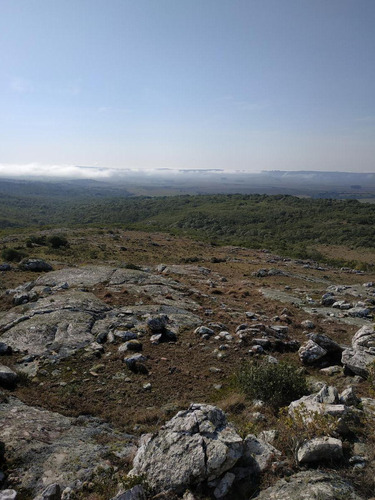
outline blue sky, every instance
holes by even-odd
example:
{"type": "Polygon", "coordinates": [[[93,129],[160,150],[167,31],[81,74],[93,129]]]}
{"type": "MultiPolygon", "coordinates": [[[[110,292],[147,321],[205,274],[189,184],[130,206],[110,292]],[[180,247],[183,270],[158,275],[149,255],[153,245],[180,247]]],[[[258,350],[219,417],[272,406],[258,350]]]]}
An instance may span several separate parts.
{"type": "Polygon", "coordinates": [[[259,171],[265,169],[298,170],[331,170],[375,172],[375,0],[0,0],[0,171],[36,170],[43,165],[52,171],[79,165],[142,169],[169,168],[221,168],[227,170],[259,171]]]}

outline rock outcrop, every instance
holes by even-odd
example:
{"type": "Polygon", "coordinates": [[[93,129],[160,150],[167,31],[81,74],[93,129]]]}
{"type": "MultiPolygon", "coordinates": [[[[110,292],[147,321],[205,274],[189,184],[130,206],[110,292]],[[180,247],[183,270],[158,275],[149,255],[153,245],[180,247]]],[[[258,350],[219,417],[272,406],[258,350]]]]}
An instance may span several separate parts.
{"type": "Polygon", "coordinates": [[[352,485],[336,474],[332,474],[315,471],[304,471],[296,474],[288,478],[277,481],[275,485],[268,488],[261,492],[256,498],[258,500],[334,500],[340,499],[353,500],[365,500],[356,493],[352,485]]]}
{"type": "Polygon", "coordinates": [[[342,354],[342,364],[351,372],[362,377],[367,378],[369,374],[369,365],[375,361],[375,333],[373,325],[369,326],[364,326],[358,330],[352,339],[352,348],[345,349],[342,354]]]}
{"type": "Polygon", "coordinates": [[[243,441],[230,424],[228,424],[224,413],[218,408],[208,405],[192,404],[188,410],[179,412],[155,435],[146,435],[142,437],[141,445],[134,460],[131,475],[145,475],[148,484],[157,491],[172,490],[181,493],[190,486],[212,481],[217,479],[234,467],[243,454],[244,448],[243,441]]]}

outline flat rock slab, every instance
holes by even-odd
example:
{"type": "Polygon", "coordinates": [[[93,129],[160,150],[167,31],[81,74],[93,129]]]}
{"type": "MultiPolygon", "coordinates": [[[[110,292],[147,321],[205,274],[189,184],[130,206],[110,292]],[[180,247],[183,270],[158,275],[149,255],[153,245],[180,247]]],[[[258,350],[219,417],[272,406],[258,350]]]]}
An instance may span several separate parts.
{"type": "Polygon", "coordinates": [[[25,405],[16,398],[9,398],[9,402],[0,404],[0,439],[5,445],[5,456],[8,461],[16,464],[12,470],[12,476],[17,476],[19,481],[15,489],[26,488],[35,495],[42,492],[49,484],[58,483],[62,489],[66,487],[78,488],[80,481],[87,481],[92,479],[98,468],[107,466],[109,453],[112,449],[121,450],[133,446],[131,436],[115,432],[107,425],[96,419],[87,417],[71,418],[52,412],[25,405]],[[109,444],[102,445],[103,441],[109,444]]]}
{"type": "Polygon", "coordinates": [[[352,485],[337,475],[312,471],[298,473],[288,478],[277,481],[275,485],[264,490],[255,498],[258,500],[335,500],[341,499],[350,500],[364,500],[362,496],[357,495],[352,485]]]}
{"type": "Polygon", "coordinates": [[[114,268],[103,266],[84,266],[86,267],[72,268],[68,268],[51,272],[46,275],[41,276],[36,280],[35,285],[38,286],[60,287],[66,284],[70,287],[76,287],[80,286],[87,287],[91,287],[104,282],[108,282],[115,270],[114,268]]]}
{"type": "Polygon", "coordinates": [[[90,343],[94,338],[91,332],[95,320],[103,316],[110,308],[91,293],[69,290],[25,305],[15,307],[10,311],[0,315],[0,323],[1,341],[7,343],[11,348],[26,351],[30,354],[41,354],[51,350],[55,351],[76,349],[90,343]]]}

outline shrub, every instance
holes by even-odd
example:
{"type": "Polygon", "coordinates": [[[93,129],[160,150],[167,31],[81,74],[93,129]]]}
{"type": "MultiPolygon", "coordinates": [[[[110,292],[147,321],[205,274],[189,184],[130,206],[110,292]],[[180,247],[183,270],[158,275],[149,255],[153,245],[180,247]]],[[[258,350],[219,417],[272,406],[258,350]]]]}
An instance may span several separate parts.
{"type": "Polygon", "coordinates": [[[48,238],[48,243],[53,249],[57,249],[62,247],[66,247],[69,246],[69,243],[67,239],[64,235],[53,235],[48,238]]]}
{"type": "Polygon", "coordinates": [[[308,392],[306,379],[304,375],[298,367],[283,362],[276,364],[265,362],[249,362],[242,365],[237,376],[237,383],[246,396],[252,399],[260,399],[275,409],[288,405],[292,401],[300,398],[308,392]]]}
{"type": "Polygon", "coordinates": [[[26,247],[31,248],[35,245],[38,246],[42,246],[46,245],[46,237],[45,235],[39,236],[31,235],[26,241],[26,247]]]}
{"type": "Polygon", "coordinates": [[[18,262],[22,260],[25,256],[25,254],[13,248],[4,248],[1,253],[1,257],[6,261],[11,262],[18,262]]]}

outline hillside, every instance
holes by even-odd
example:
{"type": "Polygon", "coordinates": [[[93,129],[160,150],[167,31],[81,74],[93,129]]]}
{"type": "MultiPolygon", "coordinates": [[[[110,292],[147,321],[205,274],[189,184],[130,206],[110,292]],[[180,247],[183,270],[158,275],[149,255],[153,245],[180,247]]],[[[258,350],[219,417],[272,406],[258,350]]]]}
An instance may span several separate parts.
{"type": "MultiPolygon", "coordinates": [[[[115,198],[94,199],[90,197],[80,198],[71,197],[66,200],[52,195],[39,197],[3,195],[0,201],[0,228],[56,226],[109,226],[152,231],[163,231],[174,234],[191,236],[218,244],[228,244],[245,246],[251,248],[266,248],[284,255],[333,262],[334,258],[324,251],[323,245],[337,245],[357,250],[360,255],[367,249],[372,251],[374,247],[373,229],[375,222],[375,205],[359,203],[355,200],[313,200],[281,195],[274,196],[262,195],[220,195],[190,196],[115,198]]],[[[368,258],[365,263],[360,259],[347,259],[344,252],[338,252],[338,265],[369,265],[368,258]]]]}
{"type": "Polygon", "coordinates": [[[12,261],[1,273],[0,347],[1,363],[0,439],[4,444],[5,487],[17,492],[17,498],[34,498],[48,488],[56,497],[107,500],[126,490],[129,498],[147,499],[208,498],[246,499],[260,492],[259,498],[300,498],[308,487],[309,498],[372,498],[374,485],[374,391],[373,354],[374,272],[324,266],[311,260],[284,258],[270,252],[229,245],[219,246],[181,236],[102,227],[98,228],[60,228],[9,233],[1,238],[1,245],[49,262],[54,270],[34,272],[12,261]],[[64,244],[54,249],[52,237],[57,235],[64,244]],[[154,432],[151,442],[144,434],[154,432]],[[11,373],[19,374],[13,383],[11,373]]]}

